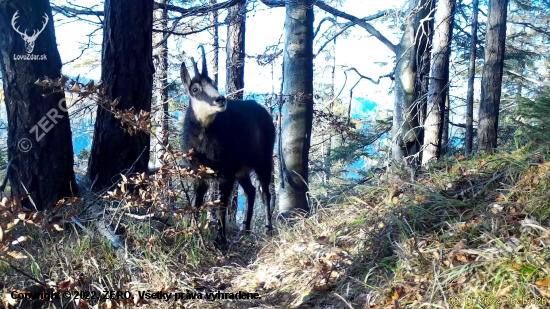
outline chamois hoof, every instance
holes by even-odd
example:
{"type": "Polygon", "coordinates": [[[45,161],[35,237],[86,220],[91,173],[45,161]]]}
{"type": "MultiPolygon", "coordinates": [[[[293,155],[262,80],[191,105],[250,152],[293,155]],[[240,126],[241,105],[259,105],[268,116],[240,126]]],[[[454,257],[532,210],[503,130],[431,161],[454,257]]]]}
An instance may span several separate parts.
{"type": "Polygon", "coordinates": [[[281,220],[288,219],[291,217],[291,213],[289,211],[285,211],[280,213],[277,215],[277,220],[281,220]]]}
{"type": "Polygon", "coordinates": [[[215,241],[215,245],[217,249],[223,250],[227,249],[228,245],[228,243],[226,237],[217,236],[215,241]]]}
{"type": "Polygon", "coordinates": [[[276,233],[276,232],[273,228],[272,226],[266,226],[268,225],[264,226],[264,228],[266,236],[270,236],[270,237],[275,235],[276,233]]]}

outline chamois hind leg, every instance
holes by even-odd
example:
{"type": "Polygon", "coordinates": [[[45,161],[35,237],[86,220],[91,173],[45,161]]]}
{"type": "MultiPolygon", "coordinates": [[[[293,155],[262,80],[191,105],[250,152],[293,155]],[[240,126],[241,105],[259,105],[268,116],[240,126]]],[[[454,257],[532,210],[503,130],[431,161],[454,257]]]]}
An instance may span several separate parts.
{"type": "Polygon", "coordinates": [[[271,212],[272,210],[270,206],[271,199],[270,184],[271,186],[272,166],[270,161],[269,164],[264,165],[261,169],[256,170],[256,174],[260,183],[261,187],[262,199],[263,200],[266,226],[265,226],[268,232],[273,229],[272,222],[272,216],[271,212]]]}
{"type": "Polygon", "coordinates": [[[253,213],[255,197],[256,191],[251,181],[249,174],[239,177],[238,181],[242,188],[245,194],[246,199],[246,203],[245,207],[244,216],[243,226],[241,226],[241,230],[247,231],[251,231],[251,224],[253,213]]]}
{"type": "Polygon", "coordinates": [[[194,202],[194,206],[197,210],[201,207],[204,202],[204,197],[208,189],[208,184],[206,181],[202,180],[196,179],[193,184],[195,195],[194,202]]]}
{"type": "Polygon", "coordinates": [[[218,218],[219,218],[218,234],[216,240],[219,245],[224,245],[227,243],[226,236],[226,221],[227,207],[232,194],[231,194],[234,186],[235,180],[234,176],[229,178],[221,177],[219,182],[220,196],[221,206],[220,206],[218,218]]]}

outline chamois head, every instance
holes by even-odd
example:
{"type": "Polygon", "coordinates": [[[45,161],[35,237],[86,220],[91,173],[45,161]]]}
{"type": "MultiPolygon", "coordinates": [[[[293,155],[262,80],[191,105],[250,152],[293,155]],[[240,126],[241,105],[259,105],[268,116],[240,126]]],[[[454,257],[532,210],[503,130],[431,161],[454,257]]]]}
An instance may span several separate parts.
{"type": "Polygon", "coordinates": [[[202,73],[199,73],[197,64],[192,57],[191,60],[193,64],[195,74],[192,80],[184,62],[182,63],[180,71],[182,82],[190,100],[190,106],[196,118],[202,125],[207,126],[213,120],[217,113],[225,111],[227,105],[226,98],[218,92],[216,88],[213,86],[212,81],[208,76],[204,47],[200,46],[202,53],[202,73]]]}

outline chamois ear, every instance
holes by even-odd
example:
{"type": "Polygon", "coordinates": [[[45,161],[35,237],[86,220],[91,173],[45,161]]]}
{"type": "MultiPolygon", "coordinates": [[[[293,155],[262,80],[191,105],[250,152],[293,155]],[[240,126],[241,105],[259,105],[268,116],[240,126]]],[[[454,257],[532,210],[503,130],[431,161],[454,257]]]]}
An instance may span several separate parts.
{"type": "Polygon", "coordinates": [[[199,45],[200,50],[201,48],[202,60],[202,73],[201,73],[203,77],[208,77],[207,66],[206,58],[205,54],[205,50],[203,45],[199,45]]]}
{"type": "Polygon", "coordinates": [[[180,72],[180,74],[182,82],[184,85],[187,92],[191,84],[191,79],[188,71],[185,64],[185,61],[183,61],[181,65],[180,72]]]}

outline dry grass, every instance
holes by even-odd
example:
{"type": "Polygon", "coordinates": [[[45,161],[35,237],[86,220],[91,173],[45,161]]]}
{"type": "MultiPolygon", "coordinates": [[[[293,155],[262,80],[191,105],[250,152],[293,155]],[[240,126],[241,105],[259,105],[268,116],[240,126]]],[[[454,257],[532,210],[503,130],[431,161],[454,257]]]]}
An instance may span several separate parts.
{"type": "MultiPolygon", "coordinates": [[[[543,160],[541,156],[524,149],[514,153],[465,159],[453,157],[421,172],[414,183],[397,176],[385,175],[378,182],[359,186],[339,197],[341,203],[326,205],[309,217],[278,223],[277,235],[267,238],[258,233],[240,237],[233,230],[230,248],[223,253],[214,248],[208,230],[204,230],[205,246],[196,233],[184,233],[190,228],[182,221],[169,228],[159,223],[124,220],[126,250],[115,250],[99,235],[85,234],[72,225],[66,225],[65,233],[54,233],[24,226],[17,232],[30,234],[33,240],[20,246],[29,258],[12,263],[19,269],[40,280],[46,276],[57,284],[72,277],[74,289],[86,291],[114,290],[182,292],[258,292],[261,300],[186,300],[178,302],[153,300],[142,308],[470,308],[546,308],[550,300],[550,237],[549,216],[550,163],[543,160]]],[[[0,282],[6,282],[5,290],[20,289],[34,283],[4,263],[0,263],[0,282]]],[[[49,306],[64,307],[60,302],[50,302],[49,306]]]]}

